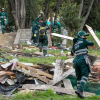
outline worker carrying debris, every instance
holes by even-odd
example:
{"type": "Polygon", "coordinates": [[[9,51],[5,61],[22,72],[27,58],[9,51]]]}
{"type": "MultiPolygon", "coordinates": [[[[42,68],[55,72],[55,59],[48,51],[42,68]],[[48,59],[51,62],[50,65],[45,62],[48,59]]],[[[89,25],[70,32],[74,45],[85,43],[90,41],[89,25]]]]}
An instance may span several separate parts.
{"type": "MultiPolygon", "coordinates": [[[[55,19],[52,25],[52,33],[56,33],[61,34],[61,27],[55,19]]],[[[57,46],[59,42],[60,44],[61,40],[61,39],[57,37],[54,37],[54,46],[57,46]]]]}
{"type": "Polygon", "coordinates": [[[5,25],[7,18],[7,13],[6,13],[4,8],[2,8],[2,11],[0,13],[0,19],[2,31],[2,34],[4,34],[5,25]]]}
{"type": "Polygon", "coordinates": [[[87,34],[83,31],[79,31],[77,34],[77,38],[74,38],[73,41],[73,47],[71,51],[71,53],[73,56],[75,52],[76,56],[74,60],[73,59],[75,71],[76,72],[77,82],[77,90],[74,92],[76,93],[78,97],[82,98],[86,98],[83,96],[83,91],[86,83],[89,77],[89,73],[91,70],[89,61],[88,57],[87,53],[88,55],[88,50],[87,46],[92,46],[95,44],[91,41],[88,41],[86,38],[86,36],[90,35],[88,34],[87,34]]]}

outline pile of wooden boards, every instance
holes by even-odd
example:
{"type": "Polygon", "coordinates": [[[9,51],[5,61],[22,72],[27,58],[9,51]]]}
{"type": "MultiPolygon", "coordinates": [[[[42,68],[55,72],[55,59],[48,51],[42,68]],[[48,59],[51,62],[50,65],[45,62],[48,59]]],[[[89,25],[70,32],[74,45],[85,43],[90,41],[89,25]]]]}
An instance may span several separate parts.
{"type": "MultiPolygon", "coordinates": [[[[22,87],[23,90],[27,89],[36,90],[36,89],[39,90],[44,90],[51,89],[58,93],[69,94],[71,95],[75,95],[75,90],[73,88],[69,79],[64,79],[68,76],[75,72],[75,69],[73,67],[73,58],[71,59],[65,60],[57,59],[55,65],[55,66],[50,65],[40,64],[29,66],[24,64],[20,62],[17,62],[17,64],[15,64],[15,68],[12,70],[18,71],[22,73],[26,76],[30,76],[32,78],[30,79],[36,81],[38,80],[42,82],[38,83],[40,82],[35,82],[35,84],[24,84],[22,87]],[[52,69],[53,71],[50,70],[52,69]]],[[[4,76],[5,75],[8,75],[10,79],[9,79],[8,83],[9,85],[13,85],[15,80],[17,76],[12,72],[10,71],[6,71],[6,69],[3,70],[5,71],[1,70],[0,72],[2,77],[2,72],[4,76]]],[[[88,93],[84,92],[85,95],[95,95],[92,93],[88,93]]],[[[11,64],[10,66],[12,66],[11,64]]]]}
{"type": "MultiPolygon", "coordinates": [[[[28,70],[30,70],[28,74],[29,76],[29,74],[34,77],[35,77],[40,80],[44,82],[46,83],[44,84],[37,84],[39,85],[33,84],[26,84],[22,86],[23,91],[24,90],[26,89],[35,90],[44,90],[51,89],[58,93],[68,94],[71,95],[75,95],[75,90],[73,88],[69,79],[65,79],[66,77],[72,74],[75,70],[67,64],[67,61],[62,60],[58,59],[57,58],[56,63],[54,70],[54,74],[50,75],[49,73],[43,72],[39,70],[32,67],[32,68],[28,66],[26,66],[20,63],[18,63],[18,66],[20,66],[27,69],[28,70]],[[66,68],[69,66],[71,68],[66,68]],[[65,68],[67,71],[64,71],[65,68]]],[[[94,95],[94,93],[88,93],[84,92],[85,95],[94,95]]],[[[53,66],[48,66],[49,68],[53,68],[53,66]]],[[[37,65],[41,65],[43,64],[39,64],[37,65]]],[[[68,62],[69,64],[71,63],[69,62],[68,62]]],[[[71,61],[73,60],[72,58],[71,61]]],[[[43,65],[46,66],[48,65],[43,65]]]]}

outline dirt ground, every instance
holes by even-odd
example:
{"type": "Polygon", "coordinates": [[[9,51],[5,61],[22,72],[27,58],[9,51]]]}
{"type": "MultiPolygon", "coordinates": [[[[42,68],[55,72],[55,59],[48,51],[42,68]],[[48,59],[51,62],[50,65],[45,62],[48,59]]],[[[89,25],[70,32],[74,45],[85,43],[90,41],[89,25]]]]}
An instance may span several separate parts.
{"type": "Polygon", "coordinates": [[[15,32],[11,33],[0,34],[0,45],[3,46],[12,46],[13,44],[17,33],[15,32]]]}

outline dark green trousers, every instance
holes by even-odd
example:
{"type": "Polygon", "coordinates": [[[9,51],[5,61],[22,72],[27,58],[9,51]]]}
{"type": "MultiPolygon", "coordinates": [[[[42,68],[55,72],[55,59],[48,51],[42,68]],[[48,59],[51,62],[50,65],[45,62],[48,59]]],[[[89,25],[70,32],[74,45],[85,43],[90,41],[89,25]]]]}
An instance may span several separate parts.
{"type": "Polygon", "coordinates": [[[44,56],[47,55],[47,51],[48,41],[47,35],[43,36],[39,36],[39,46],[40,48],[43,47],[43,54],[44,56]]]}
{"type": "Polygon", "coordinates": [[[1,19],[1,24],[2,32],[4,32],[5,27],[5,23],[4,19],[1,19]]]}
{"type": "Polygon", "coordinates": [[[89,76],[89,69],[85,61],[84,56],[80,55],[82,56],[76,56],[73,62],[74,62],[74,66],[76,74],[77,80],[77,89],[81,90],[82,92],[84,89],[84,88],[89,76]]]}

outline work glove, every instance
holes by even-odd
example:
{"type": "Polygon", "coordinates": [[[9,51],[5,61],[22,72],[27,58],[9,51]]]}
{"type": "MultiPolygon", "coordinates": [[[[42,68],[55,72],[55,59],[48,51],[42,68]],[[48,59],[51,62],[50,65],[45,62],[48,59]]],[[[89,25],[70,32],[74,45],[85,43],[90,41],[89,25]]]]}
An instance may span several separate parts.
{"type": "Polygon", "coordinates": [[[41,14],[39,14],[38,17],[39,19],[41,16],[41,14]]]}
{"type": "Polygon", "coordinates": [[[36,34],[34,34],[34,37],[36,37],[36,34]]]}

